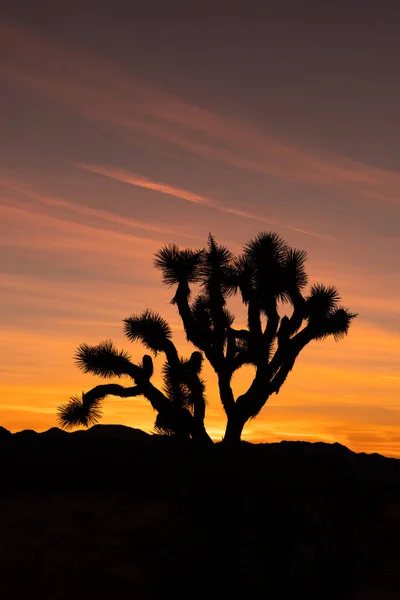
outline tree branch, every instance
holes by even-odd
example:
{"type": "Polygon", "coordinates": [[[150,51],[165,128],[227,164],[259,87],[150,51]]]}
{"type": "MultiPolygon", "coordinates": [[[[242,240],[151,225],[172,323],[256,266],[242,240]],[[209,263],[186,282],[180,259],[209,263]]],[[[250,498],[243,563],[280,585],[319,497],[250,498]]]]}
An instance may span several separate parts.
{"type": "Polygon", "coordinates": [[[260,304],[258,300],[253,293],[249,296],[248,309],[248,323],[249,331],[255,339],[261,338],[262,332],[261,320],[260,316],[261,312],[260,308],[260,304]]]}
{"type": "Polygon", "coordinates": [[[269,394],[278,393],[281,387],[285,381],[289,373],[292,369],[298,356],[303,348],[313,339],[312,333],[308,327],[307,327],[295,336],[288,342],[286,351],[284,351],[284,356],[280,367],[271,380],[269,384],[269,394]]]}
{"type": "Polygon", "coordinates": [[[294,308],[291,316],[289,320],[289,335],[292,335],[298,331],[302,325],[304,313],[305,300],[303,296],[299,290],[295,293],[291,293],[291,301],[294,308]]]}
{"type": "Polygon", "coordinates": [[[275,297],[270,301],[270,305],[266,309],[267,318],[267,322],[262,338],[261,350],[260,355],[260,365],[261,367],[268,364],[270,358],[271,348],[277,334],[280,318],[277,309],[275,297]]]}
{"type": "Polygon", "coordinates": [[[179,284],[176,293],[172,302],[177,305],[179,314],[182,320],[186,334],[187,340],[191,342],[205,352],[205,349],[198,336],[196,330],[196,324],[189,303],[190,287],[186,285],[179,284]]]}
{"type": "Polygon", "coordinates": [[[236,404],[241,415],[248,419],[256,416],[265,404],[267,400],[272,393],[277,393],[284,382],[288,374],[293,367],[295,361],[300,352],[313,338],[311,330],[307,327],[291,338],[285,348],[278,348],[272,360],[266,369],[263,365],[257,366],[256,375],[248,390],[236,400],[236,404]]]}
{"type": "Polygon", "coordinates": [[[220,395],[221,402],[226,413],[228,416],[235,406],[235,402],[232,388],[230,383],[232,375],[232,371],[224,368],[217,373],[218,377],[218,383],[220,395]]]}
{"type": "Polygon", "coordinates": [[[182,396],[181,389],[181,379],[180,374],[181,366],[181,362],[179,358],[178,352],[173,342],[169,340],[165,347],[165,353],[167,361],[170,367],[169,373],[170,377],[172,397],[175,404],[181,405],[182,396]]]}
{"type": "MultiPolygon", "coordinates": [[[[189,363],[189,370],[186,380],[188,386],[190,390],[191,400],[193,407],[193,417],[194,421],[193,428],[193,439],[209,444],[213,443],[211,439],[206,431],[204,423],[206,406],[205,393],[205,387],[203,382],[198,373],[193,369],[191,368],[189,363]]],[[[193,353],[189,362],[190,363],[195,353],[193,353]]]]}
{"type": "Polygon", "coordinates": [[[83,406],[89,406],[95,401],[102,399],[109,395],[112,395],[125,398],[130,397],[134,397],[143,394],[139,386],[125,387],[118,384],[114,384],[110,383],[96,386],[87,392],[82,394],[82,400],[83,406]]]}

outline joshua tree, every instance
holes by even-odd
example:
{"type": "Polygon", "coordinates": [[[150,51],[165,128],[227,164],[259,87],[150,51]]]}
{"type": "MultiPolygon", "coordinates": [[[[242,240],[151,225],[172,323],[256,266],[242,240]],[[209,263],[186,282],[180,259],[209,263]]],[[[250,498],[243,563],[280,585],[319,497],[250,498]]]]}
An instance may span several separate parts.
{"type": "Polygon", "coordinates": [[[172,304],[176,305],[189,341],[197,348],[188,359],[180,357],[172,339],[172,332],[167,322],[159,315],[149,310],[124,320],[124,332],[131,341],[139,340],[155,355],[162,351],[166,359],[163,370],[164,390],[157,389],[151,382],[153,363],[149,355],[144,355],[141,364],[133,364],[125,351],[118,351],[110,340],[93,347],[83,343],[77,350],[76,361],[80,369],[105,378],[127,376],[131,377],[135,385],[127,388],[113,383],[99,386],[59,407],[59,421],[63,427],[88,426],[100,420],[102,400],[109,395],[127,397],[142,395],[148,399],[157,412],[156,429],[203,443],[212,443],[204,427],[206,405],[204,380],[200,377],[204,356],[216,372],[221,403],[227,416],[227,424],[224,441],[229,444],[239,442],[245,423],[256,416],[272,394],[279,392],[302,349],[313,340],[322,340],[332,335],[337,341],[345,336],[356,314],[339,304],[341,298],[336,288],[314,283],[306,294],[307,276],[305,269],[307,252],[291,248],[278,234],[263,232],[246,244],[241,255],[236,256],[209,236],[207,247],[202,250],[179,249],[176,245],[165,246],[156,253],[154,264],[161,271],[164,283],[175,289],[172,304]],[[255,376],[245,393],[235,398],[231,384],[233,374],[244,365],[254,365],[255,376]],[[247,311],[247,329],[234,328],[234,317],[227,308],[227,299],[238,292],[247,311]],[[193,286],[197,288],[195,298],[191,299],[193,286]],[[284,308],[285,315],[279,316],[278,308],[284,308]]]}

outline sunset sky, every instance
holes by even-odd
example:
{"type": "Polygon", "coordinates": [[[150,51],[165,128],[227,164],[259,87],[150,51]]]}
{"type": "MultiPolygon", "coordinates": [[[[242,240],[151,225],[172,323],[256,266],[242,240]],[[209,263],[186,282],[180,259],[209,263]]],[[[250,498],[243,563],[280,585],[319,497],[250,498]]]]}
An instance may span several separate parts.
{"type": "MultiPolygon", "coordinates": [[[[76,369],[72,356],[80,342],[95,343],[109,337],[139,360],[144,351],[124,338],[121,319],[150,307],[169,319],[182,352],[188,351],[178,314],[169,303],[172,296],[152,266],[154,252],[166,243],[202,248],[209,232],[236,252],[262,229],[276,231],[293,246],[307,250],[310,280],[338,286],[345,305],[359,314],[346,340],[315,342],[304,350],[280,394],[271,398],[257,419],[247,424],[243,438],[250,441],[277,441],[283,439],[338,441],[355,450],[400,456],[400,78],[400,10],[396,1],[351,0],[333,3],[305,1],[215,3],[158,1],[138,3],[89,1],[4,1],[0,23],[0,424],[13,431],[29,428],[42,431],[56,425],[56,405],[99,381],[76,369]]],[[[146,399],[107,400],[102,423],[120,423],[152,431],[155,415],[146,399]]],[[[221,439],[225,425],[213,374],[207,369],[209,407],[206,425],[214,439],[221,439]]],[[[234,390],[244,390],[250,374],[244,371],[235,377],[234,390]]]]}

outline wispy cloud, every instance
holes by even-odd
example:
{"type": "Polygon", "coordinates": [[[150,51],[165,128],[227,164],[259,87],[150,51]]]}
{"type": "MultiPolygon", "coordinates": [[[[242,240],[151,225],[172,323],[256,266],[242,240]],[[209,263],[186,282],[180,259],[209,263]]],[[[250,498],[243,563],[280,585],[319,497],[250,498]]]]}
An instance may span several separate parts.
{"type": "Polygon", "coordinates": [[[0,175],[0,187],[10,192],[15,192],[28,198],[32,199],[45,206],[58,209],[64,209],[88,217],[94,217],[103,221],[135,229],[140,229],[151,233],[171,235],[190,238],[197,237],[184,231],[169,228],[163,224],[157,225],[149,222],[145,222],[116,214],[109,211],[94,208],[63,199],[38,192],[17,179],[0,175]]]}
{"type": "Polygon", "coordinates": [[[98,165],[93,165],[82,163],[76,163],[75,167],[94,173],[106,176],[107,177],[142,188],[148,189],[188,201],[194,203],[214,208],[228,212],[232,212],[232,209],[221,207],[215,202],[203,196],[184,190],[172,187],[168,185],[152,181],[146,178],[118,169],[107,168],[106,166],[98,165]]]}
{"type": "MultiPolygon", "coordinates": [[[[1,83],[60,109],[60,124],[64,117],[100,137],[103,132],[111,133],[120,154],[139,145],[162,159],[180,158],[169,173],[167,164],[158,169],[156,160],[146,168],[135,164],[130,153],[121,168],[108,165],[121,163],[108,149],[108,134],[99,153],[91,142],[88,154],[72,144],[65,153],[58,139],[54,147],[60,150],[60,168],[71,173],[71,162],[78,163],[80,183],[92,192],[115,187],[111,179],[135,187],[118,190],[139,199],[155,199],[141,214],[154,213],[154,218],[138,218],[128,204],[122,209],[111,195],[108,210],[78,202],[66,185],[54,194],[47,193],[48,164],[39,184],[31,185],[24,163],[26,181],[0,175],[0,245],[8,250],[0,271],[1,329],[0,354],[4,425],[19,428],[31,425],[43,429],[54,424],[55,406],[74,390],[88,389],[93,381],[77,372],[71,358],[79,341],[94,343],[108,334],[127,344],[117,326],[128,313],[150,306],[174,323],[177,319],[169,290],[162,289],[157,273],[151,268],[152,254],[169,237],[195,240],[212,218],[223,235],[226,222],[234,225],[229,234],[237,248],[243,241],[243,229],[252,233],[260,225],[310,234],[306,248],[315,247],[321,253],[334,247],[333,263],[310,261],[310,270],[324,281],[337,284],[349,306],[362,313],[347,339],[338,346],[328,341],[308,347],[277,401],[274,397],[257,420],[250,423],[244,436],[252,441],[286,437],[351,441],[362,449],[375,444],[388,449],[394,436],[388,424],[381,430],[383,441],[373,439],[374,418],[389,418],[370,411],[357,421],[356,407],[377,404],[395,408],[398,401],[399,334],[371,325],[373,312],[390,316],[392,323],[399,312],[395,277],[373,260],[377,254],[384,257],[381,238],[364,239],[360,223],[365,206],[376,208],[383,224],[386,214],[396,217],[400,196],[400,174],[321,150],[283,141],[263,131],[263,125],[196,105],[142,80],[100,54],[96,57],[35,32],[0,21],[1,83]],[[182,228],[176,220],[169,227],[156,217],[161,195],[185,202],[184,219],[193,226],[195,214],[206,214],[201,227],[182,228]],[[225,198],[209,180],[200,190],[184,171],[190,160],[205,171],[221,174],[221,186],[228,182],[225,198]],[[291,191],[296,197],[290,206],[261,202],[273,190],[291,191]],[[255,180],[259,199],[240,201],[234,186],[239,179],[243,187],[255,180]],[[357,234],[345,248],[343,243],[326,244],[327,232],[338,236],[350,228],[348,218],[357,234]],[[319,218],[301,202],[310,192],[321,197],[319,218]],[[339,208],[345,216],[334,231],[325,216],[325,201],[332,214],[339,208]],[[329,402],[330,406],[318,411],[311,406],[329,402]],[[153,197],[139,190],[154,191],[153,197]],[[286,407],[278,410],[274,402],[286,407]],[[353,409],[342,408],[347,402],[353,409]]],[[[109,402],[104,421],[120,420],[149,430],[155,417],[146,401],[133,403],[109,402]]],[[[223,418],[215,387],[210,386],[209,429],[220,437],[223,418]]],[[[399,241],[394,234],[384,248],[395,257],[399,241]]],[[[178,345],[186,351],[184,333],[176,326],[178,345]]],[[[245,380],[242,372],[234,381],[240,387],[245,380]]],[[[132,354],[143,352],[140,347],[132,345],[132,354]]],[[[205,376],[212,383],[211,369],[205,376]]]]}
{"type": "Polygon", "coordinates": [[[93,165],[82,163],[75,163],[78,168],[138,187],[147,189],[210,208],[218,211],[270,225],[274,225],[295,231],[321,239],[333,239],[333,236],[317,233],[288,225],[275,219],[268,219],[254,213],[246,211],[225,205],[217,201],[198,194],[149,179],[124,170],[109,167],[102,165],[93,165]]]}
{"type": "Polygon", "coordinates": [[[17,28],[0,21],[0,52],[9,59],[0,69],[0,77],[5,81],[41,93],[90,120],[112,129],[117,134],[133,140],[154,138],[197,155],[252,172],[262,173],[286,181],[338,187],[374,202],[400,203],[400,174],[361,163],[344,156],[336,156],[327,152],[314,151],[298,145],[291,145],[264,133],[260,127],[243,119],[219,114],[162,91],[127,72],[119,65],[104,59],[94,59],[27,29],[17,28]]]}
{"type": "Polygon", "coordinates": [[[114,259],[117,254],[129,257],[144,255],[152,248],[163,243],[162,239],[150,239],[76,222],[63,218],[38,213],[29,206],[8,206],[0,203],[0,212],[3,221],[2,226],[3,231],[0,244],[7,245],[25,247],[36,249],[64,248],[76,253],[86,250],[90,253],[104,254],[104,248],[114,243],[113,250],[114,259]],[[13,227],[6,231],[6,219],[13,227]],[[19,230],[20,236],[15,234],[15,229],[19,230]],[[42,235],[45,230],[46,236],[42,235]]]}

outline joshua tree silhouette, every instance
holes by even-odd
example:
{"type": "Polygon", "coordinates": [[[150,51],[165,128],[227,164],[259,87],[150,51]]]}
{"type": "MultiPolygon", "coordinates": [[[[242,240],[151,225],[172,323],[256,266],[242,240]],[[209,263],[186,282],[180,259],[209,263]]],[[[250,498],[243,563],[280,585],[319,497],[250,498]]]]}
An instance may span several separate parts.
{"type": "Polygon", "coordinates": [[[151,382],[153,363],[149,355],[144,355],[141,364],[133,364],[125,351],[118,351],[110,340],[95,346],[82,344],[75,354],[79,369],[105,378],[129,375],[136,384],[132,387],[110,384],[100,385],[60,406],[58,410],[59,422],[64,427],[89,426],[101,418],[101,402],[108,395],[127,397],[144,395],[158,413],[155,425],[158,430],[194,440],[200,443],[212,443],[204,425],[206,407],[204,382],[200,376],[204,356],[216,372],[221,402],[227,417],[227,423],[224,442],[228,444],[239,443],[245,423],[258,414],[271,395],[279,392],[302,349],[313,340],[322,340],[332,335],[338,341],[347,334],[352,321],[357,315],[339,304],[340,298],[337,288],[315,284],[304,294],[308,279],[305,269],[306,251],[291,248],[277,233],[262,232],[245,245],[241,256],[234,256],[229,249],[217,243],[210,233],[206,249],[200,250],[180,249],[174,244],[163,247],[156,253],[154,263],[161,272],[164,284],[176,288],[172,303],[177,306],[188,340],[197,348],[188,359],[181,358],[172,340],[172,330],[161,316],[149,310],[124,320],[124,331],[130,341],[139,340],[155,355],[160,352],[165,354],[166,361],[163,368],[164,390],[159,390],[151,382]],[[256,375],[245,393],[235,399],[231,384],[233,374],[244,365],[254,365],[256,375]],[[247,329],[235,329],[234,317],[227,308],[227,298],[239,292],[247,311],[247,329]],[[289,315],[279,316],[278,307],[289,306],[289,315]],[[191,300],[192,286],[198,286],[197,295],[191,300]]]}

